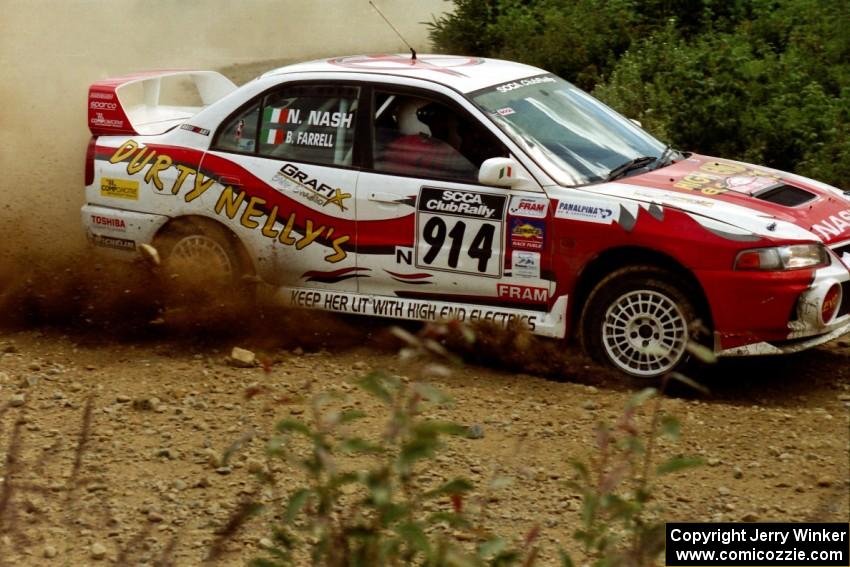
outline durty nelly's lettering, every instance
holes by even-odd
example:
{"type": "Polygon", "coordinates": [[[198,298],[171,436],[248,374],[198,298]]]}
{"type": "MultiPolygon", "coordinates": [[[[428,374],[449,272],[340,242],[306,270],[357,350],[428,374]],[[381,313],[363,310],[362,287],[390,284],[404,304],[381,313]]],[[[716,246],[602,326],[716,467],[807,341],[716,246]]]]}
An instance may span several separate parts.
{"type": "MultiPolygon", "coordinates": [[[[298,251],[315,242],[327,242],[333,252],[324,257],[327,262],[335,263],[347,258],[347,253],[342,247],[351,237],[336,233],[335,229],[315,222],[311,219],[303,219],[303,228],[294,212],[288,213],[281,211],[278,205],[272,205],[269,211],[265,199],[248,195],[245,191],[222,185],[222,189],[214,206],[214,213],[232,220],[237,219],[243,227],[259,231],[264,236],[286,246],[294,246],[298,251]],[[283,224],[279,229],[277,223],[283,224]]],[[[112,164],[128,161],[126,168],[129,175],[139,175],[144,169],[144,180],[160,191],[166,190],[159,175],[172,166],[180,172],[169,190],[174,195],[178,195],[186,184],[189,189],[182,194],[185,202],[189,203],[201,196],[216,184],[216,179],[185,165],[175,164],[172,158],[153,149],[138,145],[135,141],[131,140],[116,150],[109,160],[112,164]]]]}

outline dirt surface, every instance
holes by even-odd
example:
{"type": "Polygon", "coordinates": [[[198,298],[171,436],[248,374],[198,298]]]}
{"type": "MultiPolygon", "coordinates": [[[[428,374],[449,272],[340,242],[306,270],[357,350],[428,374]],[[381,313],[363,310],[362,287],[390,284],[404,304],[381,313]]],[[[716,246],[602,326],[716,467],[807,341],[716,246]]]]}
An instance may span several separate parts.
{"type": "MultiPolygon", "coordinates": [[[[269,311],[235,314],[243,321],[171,318],[143,277],[117,279],[96,266],[81,276],[71,268],[32,273],[12,285],[7,281],[0,344],[0,565],[170,564],[200,565],[219,531],[242,500],[252,497],[272,506],[286,496],[262,488],[250,472],[266,466],[263,443],[279,418],[305,415],[309,394],[332,388],[350,395],[349,405],[375,413],[378,409],[351,381],[374,367],[414,379],[420,369],[402,365],[387,331],[392,322],[310,313],[269,311]],[[235,345],[252,350],[262,362],[258,367],[234,368],[226,359],[235,345]],[[241,438],[245,443],[225,467],[220,460],[224,450],[241,438]]],[[[850,343],[839,342],[796,356],[724,362],[699,377],[712,390],[710,395],[679,393],[663,406],[682,420],[682,439],[677,445],[663,444],[658,458],[679,454],[702,456],[708,464],[689,473],[665,477],[656,494],[668,520],[717,521],[846,521],[848,517],[848,408],[850,404],[850,343]]],[[[487,527],[518,539],[537,525],[542,531],[544,565],[554,564],[555,541],[572,548],[571,534],[578,524],[580,499],[564,482],[572,476],[568,459],[589,457],[598,422],[613,423],[637,388],[552,342],[508,337],[482,337],[474,361],[430,381],[456,399],[453,409],[433,409],[434,415],[482,428],[483,439],[453,439],[427,475],[435,481],[459,475],[484,483],[499,471],[515,478],[515,484],[489,496],[487,527]]],[[[217,564],[238,566],[259,553],[260,539],[269,535],[261,515],[229,539],[217,564]]],[[[277,466],[291,489],[304,484],[300,475],[283,464],[277,466]]],[[[368,419],[367,434],[379,431],[378,419],[368,419]]]]}

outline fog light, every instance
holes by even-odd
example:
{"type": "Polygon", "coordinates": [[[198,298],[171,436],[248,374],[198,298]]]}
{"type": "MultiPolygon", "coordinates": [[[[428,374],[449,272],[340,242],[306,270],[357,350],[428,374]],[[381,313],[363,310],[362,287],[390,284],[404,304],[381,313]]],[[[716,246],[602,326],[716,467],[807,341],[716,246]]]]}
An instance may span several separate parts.
{"type": "Polygon", "coordinates": [[[841,288],[838,284],[834,284],[829,289],[824,298],[821,308],[821,317],[823,324],[829,324],[832,320],[837,312],[841,302],[842,295],[841,288]]]}

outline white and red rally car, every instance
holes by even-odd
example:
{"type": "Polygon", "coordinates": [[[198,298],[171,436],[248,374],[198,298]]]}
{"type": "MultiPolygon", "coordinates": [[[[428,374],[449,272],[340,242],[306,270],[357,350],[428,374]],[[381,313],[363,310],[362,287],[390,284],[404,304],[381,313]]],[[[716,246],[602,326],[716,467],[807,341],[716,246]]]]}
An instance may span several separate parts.
{"type": "Polygon", "coordinates": [[[90,87],[88,117],[92,138],[86,158],[86,202],[81,213],[91,243],[127,258],[138,257],[139,244],[152,243],[166,258],[202,257],[211,270],[235,279],[249,273],[276,287],[279,299],[294,306],[419,320],[522,321],[536,334],[561,338],[578,335],[588,352],[633,376],[659,377],[685,360],[690,324],[699,318],[711,331],[718,355],[785,354],[822,343],[850,331],[850,202],[840,190],[789,173],[672,150],[614,111],[558,77],[527,65],[469,57],[380,55],[343,57],[299,64],[271,71],[239,88],[218,73],[199,71],[143,73],[99,82],[90,87]]]}

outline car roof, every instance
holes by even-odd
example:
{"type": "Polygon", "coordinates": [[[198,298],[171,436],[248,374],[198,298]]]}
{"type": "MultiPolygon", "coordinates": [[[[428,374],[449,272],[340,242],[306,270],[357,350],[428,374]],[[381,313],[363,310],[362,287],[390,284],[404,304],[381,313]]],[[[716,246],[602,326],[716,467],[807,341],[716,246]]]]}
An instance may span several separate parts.
{"type": "Polygon", "coordinates": [[[522,78],[545,73],[542,69],[510,61],[475,57],[435,54],[417,55],[415,60],[408,54],[373,54],[344,56],[305,62],[283,67],[266,72],[262,77],[277,76],[290,73],[323,72],[399,76],[424,79],[440,83],[462,92],[469,92],[494,85],[506,83],[522,78]]]}

